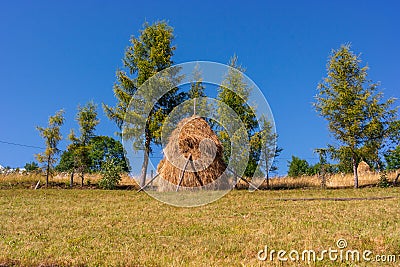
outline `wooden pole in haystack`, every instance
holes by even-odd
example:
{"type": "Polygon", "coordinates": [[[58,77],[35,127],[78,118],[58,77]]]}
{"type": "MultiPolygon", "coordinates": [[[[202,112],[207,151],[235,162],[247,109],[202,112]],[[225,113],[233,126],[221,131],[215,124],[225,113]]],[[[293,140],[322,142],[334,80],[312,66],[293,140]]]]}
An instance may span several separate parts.
{"type": "Polygon", "coordinates": [[[232,172],[233,175],[234,173],[235,178],[239,178],[239,180],[242,180],[247,184],[252,187],[256,190],[259,190],[258,187],[253,184],[244,178],[240,176],[233,170],[229,168],[226,168],[231,172],[232,172]]]}
{"type": "MultiPolygon", "coordinates": [[[[204,186],[204,185],[198,173],[196,172],[198,171],[194,172],[194,174],[196,178],[197,181],[199,182],[200,186],[204,186]]],[[[190,161],[192,169],[194,170],[196,169],[194,164],[192,160],[190,161]]]]}
{"type": "Polygon", "coordinates": [[[138,193],[142,191],[151,183],[160,175],[158,174],[155,175],[155,176],[142,187],[136,192],[138,193]]]}
{"type": "Polygon", "coordinates": [[[190,153],[189,156],[185,164],[181,174],[179,182],[176,189],[176,192],[178,192],[180,186],[181,186],[184,176],[184,174],[186,170],[188,164],[191,159],[192,155],[190,153]]]}

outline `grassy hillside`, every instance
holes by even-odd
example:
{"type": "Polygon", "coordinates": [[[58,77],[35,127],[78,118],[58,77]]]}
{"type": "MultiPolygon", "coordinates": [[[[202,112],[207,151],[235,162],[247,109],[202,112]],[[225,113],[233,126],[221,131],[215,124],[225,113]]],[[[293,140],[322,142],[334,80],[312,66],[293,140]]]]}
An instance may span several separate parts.
{"type": "MultiPolygon", "coordinates": [[[[73,190],[46,189],[34,190],[18,189],[0,190],[0,265],[30,265],[137,266],[261,266],[274,266],[280,263],[262,262],[257,259],[257,253],[267,245],[271,249],[288,251],[310,249],[317,251],[336,247],[336,241],[342,238],[349,244],[346,249],[371,250],[374,254],[400,254],[400,187],[383,189],[377,188],[322,190],[290,190],[249,192],[245,190],[233,191],[218,201],[206,206],[195,208],[179,208],[166,205],[151,198],[143,192],[139,194],[133,191],[73,190]],[[357,200],[344,199],[340,201],[330,198],[361,198],[357,200]],[[383,199],[368,199],[373,197],[395,197],[383,199]],[[315,198],[308,202],[303,198],[315,198]]],[[[354,262],[343,263],[326,260],[310,266],[356,266],[354,262]]],[[[400,259],[395,263],[372,263],[367,266],[398,266],[400,259]]],[[[300,261],[289,266],[304,266],[308,264],[300,261]]]]}

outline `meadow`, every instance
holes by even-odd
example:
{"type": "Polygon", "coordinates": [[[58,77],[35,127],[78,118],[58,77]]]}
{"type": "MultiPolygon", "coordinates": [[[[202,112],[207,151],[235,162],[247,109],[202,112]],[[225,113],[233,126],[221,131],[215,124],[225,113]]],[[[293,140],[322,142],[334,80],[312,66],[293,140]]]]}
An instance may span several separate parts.
{"type": "Polygon", "coordinates": [[[219,200],[208,205],[194,208],[178,208],[158,202],[143,192],[138,193],[134,190],[104,190],[94,189],[95,177],[89,178],[92,182],[83,190],[78,186],[74,189],[63,189],[62,182],[54,182],[50,188],[33,189],[37,177],[15,176],[6,178],[1,176],[0,205],[0,266],[399,266],[400,260],[400,187],[379,188],[375,186],[365,186],[360,189],[321,189],[317,186],[300,189],[247,191],[243,190],[234,190],[219,200]],[[301,261],[279,262],[275,256],[273,261],[260,261],[257,257],[258,252],[267,246],[272,250],[299,250],[311,249],[319,252],[328,248],[337,249],[336,241],[344,238],[347,242],[346,249],[369,250],[375,255],[397,255],[397,262],[376,262],[332,261],[328,259],[313,262],[301,261]]]}

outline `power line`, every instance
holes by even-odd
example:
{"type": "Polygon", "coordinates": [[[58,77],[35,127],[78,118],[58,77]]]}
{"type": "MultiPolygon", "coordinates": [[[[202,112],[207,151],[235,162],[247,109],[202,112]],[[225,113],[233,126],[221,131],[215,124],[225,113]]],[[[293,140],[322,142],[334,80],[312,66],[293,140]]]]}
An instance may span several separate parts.
{"type": "Polygon", "coordinates": [[[35,148],[40,149],[44,149],[46,148],[30,145],[29,145],[18,143],[11,142],[0,140],[0,143],[11,145],[24,147],[35,148]]]}

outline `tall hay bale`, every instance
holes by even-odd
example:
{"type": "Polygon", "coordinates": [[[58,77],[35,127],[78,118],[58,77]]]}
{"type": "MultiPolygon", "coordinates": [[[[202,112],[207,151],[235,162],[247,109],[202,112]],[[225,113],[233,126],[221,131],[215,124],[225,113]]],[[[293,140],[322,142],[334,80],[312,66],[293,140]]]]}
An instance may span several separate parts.
{"type": "Polygon", "coordinates": [[[202,117],[192,116],[193,117],[184,119],[178,123],[177,128],[173,130],[168,140],[168,143],[164,149],[164,153],[165,157],[158,163],[157,171],[161,177],[158,187],[160,191],[166,191],[175,190],[182,176],[182,170],[186,167],[180,186],[188,190],[199,187],[206,189],[227,189],[229,186],[225,172],[227,166],[223,160],[223,147],[217,136],[205,120],[202,117]]]}
{"type": "Polygon", "coordinates": [[[357,172],[360,174],[365,174],[371,172],[370,166],[365,161],[361,161],[358,166],[357,168],[357,172]]]}

